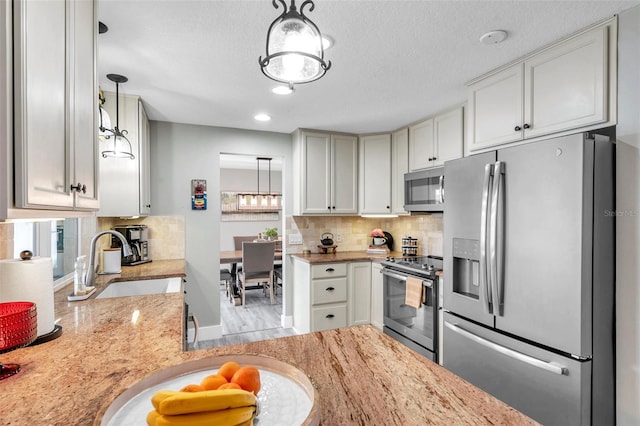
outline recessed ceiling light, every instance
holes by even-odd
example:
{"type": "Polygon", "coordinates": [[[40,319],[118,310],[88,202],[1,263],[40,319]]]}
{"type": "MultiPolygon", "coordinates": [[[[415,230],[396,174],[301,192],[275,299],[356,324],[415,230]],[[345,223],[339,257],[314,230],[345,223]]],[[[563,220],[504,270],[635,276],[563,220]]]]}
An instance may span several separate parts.
{"type": "Polygon", "coordinates": [[[495,30],[486,33],[481,36],[479,40],[483,44],[488,45],[500,43],[507,38],[507,32],[502,30],[495,30]]]}
{"type": "Polygon", "coordinates": [[[271,120],[271,117],[268,115],[263,113],[259,113],[254,116],[254,119],[258,121],[266,121],[264,122],[271,120]]]}
{"type": "Polygon", "coordinates": [[[322,41],[323,49],[326,50],[330,48],[334,45],[335,41],[330,35],[326,34],[322,34],[322,41]]]}
{"type": "Polygon", "coordinates": [[[283,95],[287,95],[292,93],[294,89],[288,86],[277,86],[273,88],[272,91],[274,94],[283,95]]]}

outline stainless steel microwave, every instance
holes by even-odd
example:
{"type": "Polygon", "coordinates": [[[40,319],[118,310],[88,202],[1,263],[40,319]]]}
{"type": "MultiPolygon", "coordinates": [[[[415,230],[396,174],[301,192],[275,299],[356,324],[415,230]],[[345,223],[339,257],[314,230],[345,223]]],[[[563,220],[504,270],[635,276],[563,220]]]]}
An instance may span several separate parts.
{"type": "Polygon", "coordinates": [[[444,167],[436,168],[412,172],[404,174],[404,207],[407,212],[444,212],[444,167]]]}

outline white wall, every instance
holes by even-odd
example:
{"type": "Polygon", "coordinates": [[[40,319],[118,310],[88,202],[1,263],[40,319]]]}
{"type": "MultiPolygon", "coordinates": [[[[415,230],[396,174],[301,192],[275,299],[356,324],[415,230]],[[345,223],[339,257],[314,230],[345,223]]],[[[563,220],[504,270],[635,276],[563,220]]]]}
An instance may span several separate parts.
{"type": "Polygon", "coordinates": [[[619,15],[618,83],[618,123],[617,130],[616,177],[617,181],[616,196],[616,295],[617,311],[616,315],[617,377],[617,425],[640,425],[640,249],[638,245],[640,241],[640,5],[619,15]]]}
{"type": "MultiPolygon", "coordinates": [[[[221,336],[219,284],[220,210],[220,186],[219,159],[220,153],[229,153],[278,157],[283,157],[284,194],[291,193],[291,170],[292,148],[291,137],[287,134],[212,127],[151,121],[151,194],[154,204],[153,215],[181,215],[185,217],[186,237],[187,289],[186,299],[190,309],[198,318],[201,329],[200,339],[210,339],[221,336]],[[204,211],[191,211],[191,179],[207,179],[208,208],[204,211]]],[[[286,200],[283,215],[291,209],[290,201],[286,200]]],[[[286,285],[283,289],[283,299],[288,300],[286,285]]],[[[278,228],[284,229],[283,223],[278,228]]],[[[286,304],[283,308],[286,315],[286,304]]]]}

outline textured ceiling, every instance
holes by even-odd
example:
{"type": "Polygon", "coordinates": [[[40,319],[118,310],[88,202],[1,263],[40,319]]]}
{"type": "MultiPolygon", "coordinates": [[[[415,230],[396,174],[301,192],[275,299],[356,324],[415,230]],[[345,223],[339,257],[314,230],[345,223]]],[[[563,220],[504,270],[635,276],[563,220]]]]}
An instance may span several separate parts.
{"type": "Polygon", "coordinates": [[[640,1],[411,1],[395,0],[381,1],[315,0],[315,11],[306,13],[323,32],[331,35],[337,43],[324,54],[334,65],[321,80],[298,86],[292,95],[280,96],[270,92],[277,83],[265,77],[258,67],[258,56],[265,56],[265,38],[269,24],[283,10],[274,8],[270,0],[125,0],[99,0],[99,19],[109,26],[109,31],[98,36],[99,55],[98,64],[99,84],[104,90],[115,91],[115,85],[106,79],[106,73],[125,74],[130,81],[120,86],[121,93],[140,95],[152,120],[289,133],[298,127],[358,133],[369,133],[393,130],[449,107],[462,103],[466,98],[465,82],[591,24],[637,5],[640,1]],[[497,29],[508,31],[509,36],[504,43],[488,46],[480,44],[479,37],[485,32],[497,29]],[[257,122],[252,118],[258,111],[272,115],[271,122],[257,122]]]}

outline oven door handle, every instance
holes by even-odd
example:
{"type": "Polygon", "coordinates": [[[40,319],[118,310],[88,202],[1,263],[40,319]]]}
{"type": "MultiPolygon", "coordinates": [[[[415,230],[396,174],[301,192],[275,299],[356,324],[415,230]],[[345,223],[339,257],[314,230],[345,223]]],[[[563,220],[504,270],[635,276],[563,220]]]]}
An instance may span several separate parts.
{"type": "MultiPolygon", "coordinates": [[[[406,281],[409,275],[403,275],[384,269],[382,271],[383,274],[388,276],[394,278],[398,279],[402,281],[406,281]]],[[[416,277],[418,276],[414,277],[420,279],[425,287],[431,288],[433,287],[433,283],[431,280],[427,279],[423,279],[422,277],[416,277]]]]}

